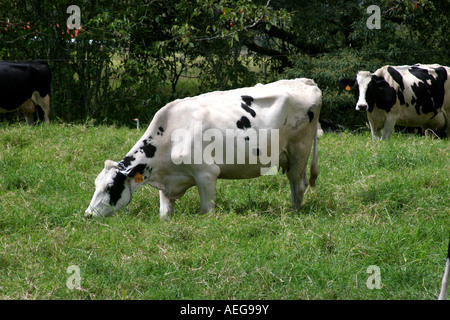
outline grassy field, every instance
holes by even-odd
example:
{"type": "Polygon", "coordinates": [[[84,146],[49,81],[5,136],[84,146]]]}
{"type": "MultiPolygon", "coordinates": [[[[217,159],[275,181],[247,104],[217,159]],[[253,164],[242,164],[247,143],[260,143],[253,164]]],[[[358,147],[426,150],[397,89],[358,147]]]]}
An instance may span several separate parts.
{"type": "Polygon", "coordinates": [[[201,216],[197,189],[193,188],[177,203],[174,218],[167,222],[160,221],[158,191],[145,186],[135,193],[128,213],[121,212],[110,218],[84,219],[83,215],[93,194],[95,177],[101,170],[105,159],[121,160],[144,131],[104,126],[60,125],[55,123],[48,126],[0,125],[0,299],[437,299],[445,260],[450,221],[449,142],[410,135],[394,134],[390,142],[373,142],[369,134],[327,134],[319,140],[319,176],[316,189],[308,189],[301,212],[291,211],[289,183],[283,174],[250,180],[220,181],[217,186],[217,212],[201,216]],[[377,273],[367,273],[369,266],[376,266],[377,273]]]}

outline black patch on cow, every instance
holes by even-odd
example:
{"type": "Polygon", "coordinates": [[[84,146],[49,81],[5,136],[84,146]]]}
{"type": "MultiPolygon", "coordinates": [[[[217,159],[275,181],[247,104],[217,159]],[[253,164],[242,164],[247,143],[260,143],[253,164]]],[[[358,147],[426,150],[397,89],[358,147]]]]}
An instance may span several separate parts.
{"type": "Polygon", "coordinates": [[[249,119],[247,117],[243,116],[236,122],[237,127],[244,130],[250,128],[251,128],[251,124],[249,119]]]}
{"type": "Polygon", "coordinates": [[[132,156],[127,156],[121,160],[118,165],[118,166],[120,170],[124,170],[129,167],[134,160],[136,160],[136,158],[132,156]]]}
{"type": "Polygon", "coordinates": [[[416,97],[411,100],[412,105],[413,104],[418,115],[422,112],[423,114],[432,113],[437,116],[439,110],[443,106],[445,91],[444,85],[447,78],[447,70],[443,67],[433,68],[437,74],[436,78],[428,72],[428,70],[415,66],[408,69],[410,73],[414,75],[417,78],[421,80],[421,82],[417,84],[413,84],[411,87],[416,97]]]}
{"type": "Polygon", "coordinates": [[[389,73],[393,79],[398,85],[399,83],[399,90],[397,90],[397,93],[400,104],[405,105],[405,100],[403,92],[405,88],[402,75],[394,68],[390,66],[387,69],[389,73]]]}
{"type": "Polygon", "coordinates": [[[407,108],[408,106],[409,105],[405,103],[405,100],[404,96],[402,91],[398,90],[397,93],[397,94],[400,104],[404,105],[406,104],[407,108]]]}
{"type": "Polygon", "coordinates": [[[162,136],[164,132],[164,128],[163,127],[159,127],[157,133],[157,135],[161,135],[162,136]]]}
{"type": "Polygon", "coordinates": [[[254,100],[254,98],[250,96],[244,95],[240,97],[242,98],[242,100],[249,106],[251,106],[251,104],[254,100]]]}
{"type": "Polygon", "coordinates": [[[157,148],[153,145],[149,143],[141,147],[141,148],[147,158],[151,158],[153,157],[155,153],[157,148]]]}
{"type": "Polygon", "coordinates": [[[314,113],[310,110],[308,110],[307,114],[309,118],[309,120],[311,123],[314,117],[314,113]]]}
{"type": "Polygon", "coordinates": [[[261,154],[261,152],[259,148],[257,148],[256,151],[256,156],[260,156],[261,154]]]}
{"type": "Polygon", "coordinates": [[[368,104],[368,111],[373,112],[375,104],[378,108],[388,112],[390,112],[396,101],[397,95],[395,89],[391,87],[387,81],[383,77],[379,77],[375,75],[372,75],[372,80],[369,82],[366,93],[366,100],[368,104]]]}
{"type": "Polygon", "coordinates": [[[404,91],[405,87],[403,82],[403,78],[401,74],[395,69],[394,68],[389,66],[387,69],[390,75],[392,76],[393,80],[399,84],[401,90],[404,91]]]}
{"type": "Polygon", "coordinates": [[[360,100],[359,99],[359,85],[357,81],[355,79],[354,87],[353,85],[354,90],[355,98],[356,96],[356,101],[360,100]]]}
{"type": "Polygon", "coordinates": [[[145,146],[149,144],[153,139],[152,136],[147,137],[149,138],[143,140],[143,145],[145,146]]]}
{"type": "Polygon", "coordinates": [[[107,191],[109,193],[110,197],[110,202],[109,202],[111,206],[115,206],[121,197],[123,192],[125,188],[125,182],[127,178],[123,173],[119,172],[118,172],[116,176],[113,180],[112,184],[108,186],[107,191]]]}
{"type": "Polygon", "coordinates": [[[250,116],[251,114],[254,119],[256,116],[256,112],[246,104],[242,103],[241,102],[241,106],[246,112],[250,113],[250,116]]]}
{"type": "Polygon", "coordinates": [[[247,135],[244,139],[245,141],[249,141],[250,139],[247,135]]]}

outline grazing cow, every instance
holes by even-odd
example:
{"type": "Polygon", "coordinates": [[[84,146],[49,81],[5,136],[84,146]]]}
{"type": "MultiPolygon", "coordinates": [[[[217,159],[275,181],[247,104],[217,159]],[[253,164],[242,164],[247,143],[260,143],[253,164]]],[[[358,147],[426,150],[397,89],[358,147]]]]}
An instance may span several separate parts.
{"type": "Polygon", "coordinates": [[[450,68],[436,64],[430,65],[417,64],[410,66],[385,66],[372,73],[365,71],[360,71],[354,79],[342,79],[341,83],[348,90],[354,87],[357,97],[356,110],[367,111],[368,118],[373,139],[381,138],[383,140],[388,140],[396,124],[408,127],[419,127],[432,130],[445,129],[447,137],[450,137],[450,68]]]}
{"type": "Polygon", "coordinates": [[[438,299],[439,300],[445,300],[447,296],[448,286],[448,284],[450,276],[450,239],[449,241],[447,254],[446,265],[445,263],[444,274],[442,280],[440,292],[438,299]]]}
{"type": "Polygon", "coordinates": [[[157,112],[145,133],[120,162],[106,160],[104,168],[95,180],[96,189],[85,216],[108,216],[126,206],[131,200],[133,192],[145,183],[159,189],[160,199],[160,217],[165,220],[172,214],[176,198],[180,198],[188,188],[196,185],[199,193],[202,213],[214,210],[215,186],[217,178],[228,179],[239,179],[252,178],[275,171],[281,167],[288,177],[290,184],[292,201],[295,208],[300,208],[305,190],[308,184],[306,168],[312,145],[314,145],[309,184],[314,187],[318,172],[318,164],[316,131],[322,100],[322,92],[311,79],[284,80],[264,85],[259,84],[253,87],[204,94],[171,102],[157,112]]]}
{"type": "Polygon", "coordinates": [[[52,75],[50,66],[45,61],[37,60],[36,61],[10,62],[0,61],[0,113],[10,112],[19,109],[24,113],[28,124],[33,125],[35,121],[35,113],[37,113],[37,118],[41,118],[41,109],[43,112],[43,116],[46,122],[49,122],[50,102],[49,94],[50,94],[51,79],[52,75]]]}

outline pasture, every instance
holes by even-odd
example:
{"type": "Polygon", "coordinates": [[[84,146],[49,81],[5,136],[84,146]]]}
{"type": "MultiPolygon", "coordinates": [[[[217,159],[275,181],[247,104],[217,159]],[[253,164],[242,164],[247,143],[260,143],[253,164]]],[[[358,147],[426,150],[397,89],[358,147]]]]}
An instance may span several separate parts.
{"type": "Polygon", "coordinates": [[[402,134],[396,131],[389,142],[373,142],[368,131],[360,133],[325,134],[318,142],[320,171],[316,189],[307,189],[301,212],[291,211],[288,179],[280,173],[251,180],[220,180],[217,186],[216,213],[202,216],[196,188],[191,188],[177,204],[173,220],[165,222],[159,220],[159,196],[157,190],[147,186],[135,192],[128,212],[120,212],[109,218],[87,219],[83,217],[94,191],[94,181],[106,159],[121,160],[143,133],[147,124],[141,124],[141,131],[121,127],[59,124],[55,123],[28,128],[24,123],[13,125],[0,124],[0,299],[391,299],[437,299],[446,255],[450,218],[449,141],[402,134]],[[79,287],[67,285],[74,273],[66,271],[71,265],[79,270],[79,287]],[[368,271],[371,265],[379,269],[378,287],[368,271]]]}

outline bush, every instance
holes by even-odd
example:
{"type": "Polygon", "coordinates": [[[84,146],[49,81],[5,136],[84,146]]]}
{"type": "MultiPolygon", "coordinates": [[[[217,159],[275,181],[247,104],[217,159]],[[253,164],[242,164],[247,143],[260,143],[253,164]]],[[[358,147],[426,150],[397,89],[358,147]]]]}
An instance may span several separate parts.
{"type": "Polygon", "coordinates": [[[313,57],[311,56],[300,54],[291,59],[293,67],[283,72],[282,78],[289,79],[303,77],[313,79],[322,91],[323,97],[323,104],[321,112],[321,119],[327,119],[337,124],[343,125],[349,128],[356,128],[364,125],[367,118],[353,108],[356,102],[354,94],[347,92],[339,84],[339,80],[343,78],[353,78],[357,72],[363,70],[374,71],[385,64],[377,58],[366,58],[366,55],[353,51],[345,50],[340,52],[331,54],[324,54],[313,57]]]}

